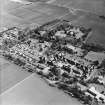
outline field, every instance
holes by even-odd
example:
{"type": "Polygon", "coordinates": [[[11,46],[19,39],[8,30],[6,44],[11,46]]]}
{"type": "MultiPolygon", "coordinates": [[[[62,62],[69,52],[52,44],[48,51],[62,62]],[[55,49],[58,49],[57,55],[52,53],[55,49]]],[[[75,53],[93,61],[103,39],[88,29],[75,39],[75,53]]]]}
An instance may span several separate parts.
{"type": "Polygon", "coordinates": [[[73,24],[79,25],[83,25],[84,26],[92,29],[92,31],[91,35],[87,38],[86,43],[93,43],[101,45],[105,48],[105,29],[104,31],[105,27],[105,21],[100,19],[98,16],[90,14],[85,14],[87,15],[82,16],[78,19],[75,21],[73,21],[73,24]]]}
{"type": "Polygon", "coordinates": [[[105,14],[105,1],[103,0],[54,0],[52,3],[52,4],[57,5],[63,6],[67,8],[73,8],[78,10],[79,9],[83,10],[84,11],[88,11],[94,14],[103,15],[105,14]]]}
{"type": "MultiPolygon", "coordinates": [[[[99,44],[105,47],[105,19],[103,19],[99,18],[99,15],[105,15],[105,1],[103,0],[27,0],[35,3],[27,5],[24,4],[12,2],[9,0],[2,0],[4,1],[0,1],[1,16],[0,21],[0,31],[3,27],[7,27],[7,28],[15,26],[21,27],[25,27],[33,25],[41,25],[49,21],[59,18],[71,21],[72,24],[79,25],[89,28],[92,28],[92,32],[89,36],[86,41],[86,43],[94,43],[99,44]]],[[[3,105],[8,105],[9,101],[11,105],[16,105],[16,102],[20,102],[21,101],[26,103],[21,105],[27,105],[26,102],[29,105],[32,105],[32,101],[33,102],[37,101],[35,105],[65,105],[66,101],[68,103],[66,105],[70,105],[70,103],[74,105],[80,105],[79,101],[77,101],[69,97],[64,95],[63,93],[59,93],[59,91],[55,89],[51,88],[40,81],[37,77],[33,76],[29,77],[27,83],[26,80],[20,84],[15,88],[12,89],[7,92],[6,91],[16,84],[28,77],[29,75],[31,75],[26,72],[20,70],[23,70],[19,67],[5,60],[3,59],[5,58],[0,57],[0,85],[0,93],[6,92],[3,96],[3,100],[7,103],[3,103],[3,105]],[[30,92],[31,93],[33,94],[31,96],[30,92]],[[26,99],[23,98],[26,96],[26,99]],[[26,87],[25,91],[24,87],[26,87]],[[25,94],[22,96],[20,95],[25,94]],[[14,96],[18,95],[17,96],[17,97],[14,96]],[[17,99],[17,100],[14,99],[18,98],[17,99]],[[44,102],[45,99],[45,104],[44,102]],[[58,103],[61,102],[63,103],[58,103]]]]}
{"type": "MultiPolygon", "coordinates": [[[[3,27],[22,26],[26,26],[25,27],[32,25],[30,24],[36,25],[40,25],[57,18],[61,18],[63,19],[70,20],[73,24],[86,26],[87,27],[92,28],[92,33],[88,38],[86,41],[88,43],[94,43],[99,44],[105,47],[105,20],[98,17],[101,15],[105,15],[105,1],[103,0],[82,0],[49,0],[49,3],[48,0],[40,0],[40,2],[37,1],[39,0],[27,0],[35,3],[28,5],[26,5],[18,3],[10,2],[6,2],[3,4],[2,9],[1,25],[0,24],[1,29],[3,27]]],[[[4,0],[6,1],[8,0],[4,0]]]]}
{"type": "Polygon", "coordinates": [[[23,71],[22,70],[22,69],[15,65],[10,62],[9,62],[2,57],[0,55],[0,95],[2,93],[13,86],[14,85],[16,84],[27,77],[31,75],[27,72],[23,71]]]}
{"type": "Polygon", "coordinates": [[[89,36],[86,42],[87,43],[93,43],[101,45],[104,47],[105,47],[105,21],[104,19],[100,19],[99,16],[101,15],[105,15],[105,1],[103,0],[57,0],[51,3],[55,5],[60,5],[61,7],[63,4],[63,7],[69,8],[69,11],[71,8],[77,11],[74,11],[74,14],[70,14],[64,17],[64,19],[67,19],[74,22],[71,23],[78,25],[82,25],[93,29],[93,31],[90,37],[89,36]]]}
{"type": "Polygon", "coordinates": [[[34,102],[34,105],[81,105],[81,103],[75,99],[71,97],[70,97],[66,94],[65,94],[61,91],[56,88],[51,87],[46,84],[43,80],[39,78],[40,77],[34,74],[33,74],[21,82],[16,86],[14,86],[10,89],[3,93],[0,97],[2,100],[2,105],[33,105],[34,102]]]}

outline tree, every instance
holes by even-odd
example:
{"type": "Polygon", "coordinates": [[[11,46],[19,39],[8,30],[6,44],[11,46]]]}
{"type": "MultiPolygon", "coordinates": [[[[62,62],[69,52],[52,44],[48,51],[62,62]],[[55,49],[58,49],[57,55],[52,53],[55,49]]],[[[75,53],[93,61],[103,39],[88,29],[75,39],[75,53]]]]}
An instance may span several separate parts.
{"type": "Polygon", "coordinates": [[[103,15],[99,16],[101,19],[105,20],[105,16],[103,15]]]}
{"type": "Polygon", "coordinates": [[[84,49],[88,50],[89,51],[93,51],[98,52],[105,51],[105,48],[102,46],[98,44],[92,43],[87,44],[89,43],[83,43],[81,48],[84,49]]]}
{"type": "Polygon", "coordinates": [[[4,55],[7,59],[12,61],[13,59],[14,58],[10,55],[6,55],[8,54],[4,55]]]}
{"type": "Polygon", "coordinates": [[[101,64],[101,68],[102,66],[105,70],[105,59],[104,59],[101,64]]]}
{"type": "Polygon", "coordinates": [[[93,62],[93,65],[98,66],[99,65],[99,61],[97,60],[93,62]]]}
{"type": "Polygon", "coordinates": [[[96,98],[95,98],[91,101],[91,105],[98,105],[98,102],[96,98]]]}

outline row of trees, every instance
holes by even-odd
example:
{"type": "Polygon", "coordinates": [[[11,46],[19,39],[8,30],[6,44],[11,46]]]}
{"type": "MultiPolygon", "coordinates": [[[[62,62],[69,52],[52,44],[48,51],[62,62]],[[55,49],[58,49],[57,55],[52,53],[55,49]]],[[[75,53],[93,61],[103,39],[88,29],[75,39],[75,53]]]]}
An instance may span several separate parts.
{"type": "Polygon", "coordinates": [[[92,43],[90,44],[83,43],[81,47],[83,49],[85,49],[89,51],[100,52],[105,51],[105,48],[102,46],[101,45],[92,43]]]}

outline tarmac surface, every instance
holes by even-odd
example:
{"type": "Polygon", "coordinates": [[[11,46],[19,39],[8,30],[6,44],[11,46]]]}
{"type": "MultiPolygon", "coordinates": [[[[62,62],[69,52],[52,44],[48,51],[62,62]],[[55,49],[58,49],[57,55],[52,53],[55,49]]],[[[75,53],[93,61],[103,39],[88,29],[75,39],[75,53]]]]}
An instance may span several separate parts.
{"type": "MultiPolygon", "coordinates": [[[[82,25],[89,28],[92,28],[92,33],[87,40],[87,43],[93,43],[100,44],[105,47],[105,19],[102,19],[98,16],[103,15],[105,15],[105,1],[103,0],[25,0],[19,0],[21,1],[25,1],[20,3],[16,0],[14,0],[18,2],[13,2],[13,0],[0,0],[0,10],[1,15],[0,22],[0,30],[1,30],[5,27],[7,28],[15,26],[21,27],[25,27],[35,25],[41,25],[49,21],[59,18],[68,20],[72,23],[76,25],[82,25]]],[[[56,89],[51,88],[48,86],[35,75],[29,76],[32,75],[28,73],[23,71],[22,70],[21,68],[5,60],[3,59],[5,58],[0,57],[0,94],[1,94],[0,98],[2,98],[1,103],[2,101],[1,105],[52,105],[78,105],[81,103],[80,102],[73,99],[61,92],[60,92],[56,89]]]]}

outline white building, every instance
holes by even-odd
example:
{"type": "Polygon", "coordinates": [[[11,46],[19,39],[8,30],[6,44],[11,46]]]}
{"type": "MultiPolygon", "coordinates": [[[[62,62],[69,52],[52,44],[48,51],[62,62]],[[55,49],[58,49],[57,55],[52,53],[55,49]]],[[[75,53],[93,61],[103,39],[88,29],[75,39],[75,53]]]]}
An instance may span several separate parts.
{"type": "Polygon", "coordinates": [[[84,94],[86,94],[92,97],[92,98],[96,98],[98,100],[96,101],[103,102],[101,101],[105,102],[105,95],[102,94],[97,91],[96,91],[95,87],[92,87],[86,90],[88,91],[84,94]]]}

